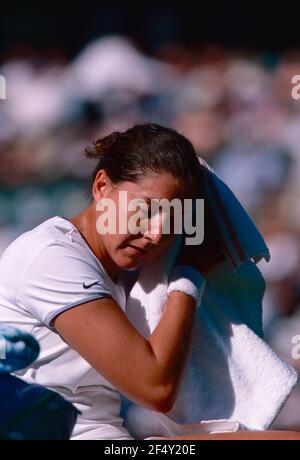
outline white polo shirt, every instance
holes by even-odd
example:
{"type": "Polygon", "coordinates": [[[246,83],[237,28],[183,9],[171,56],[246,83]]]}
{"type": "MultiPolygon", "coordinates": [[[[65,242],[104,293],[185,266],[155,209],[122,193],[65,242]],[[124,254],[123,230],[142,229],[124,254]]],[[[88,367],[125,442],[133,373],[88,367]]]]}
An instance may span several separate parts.
{"type": "Polygon", "coordinates": [[[108,297],[113,297],[125,312],[126,296],[121,281],[113,282],[83,237],[74,225],[65,218],[57,216],[47,220],[32,230],[21,235],[7,248],[0,260],[0,321],[31,333],[40,344],[41,352],[37,360],[30,367],[15,373],[29,383],[38,383],[56,391],[74,404],[82,413],[78,418],[71,439],[133,439],[123,425],[123,419],[119,416],[120,408],[120,398],[118,390],[63,340],[53,327],[51,322],[56,315],[68,309],[92,300],[108,297]]]}

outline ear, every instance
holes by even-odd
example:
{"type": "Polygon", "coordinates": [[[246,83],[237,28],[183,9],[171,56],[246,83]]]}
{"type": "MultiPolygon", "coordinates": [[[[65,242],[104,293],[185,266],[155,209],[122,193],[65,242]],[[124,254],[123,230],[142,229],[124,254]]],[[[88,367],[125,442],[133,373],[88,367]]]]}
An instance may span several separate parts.
{"type": "Polygon", "coordinates": [[[92,192],[94,200],[98,202],[101,197],[106,196],[106,194],[111,188],[111,182],[105,170],[104,169],[100,169],[97,173],[94,180],[92,188],[92,192]]]}

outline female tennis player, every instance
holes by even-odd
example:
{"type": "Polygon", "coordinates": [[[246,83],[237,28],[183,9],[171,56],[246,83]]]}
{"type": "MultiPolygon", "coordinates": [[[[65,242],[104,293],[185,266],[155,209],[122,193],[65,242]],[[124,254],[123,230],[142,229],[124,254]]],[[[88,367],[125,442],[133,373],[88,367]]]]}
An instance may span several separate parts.
{"type": "MultiPolygon", "coordinates": [[[[183,136],[171,129],[152,124],[135,126],[123,133],[115,132],[97,141],[92,148],[86,148],[86,155],[97,162],[92,180],[90,204],[80,213],[69,219],[62,216],[55,216],[17,238],[5,251],[0,261],[0,320],[30,333],[38,340],[41,350],[39,357],[32,365],[16,374],[30,383],[38,383],[56,391],[74,404],[80,411],[71,439],[133,439],[124,426],[120,413],[120,392],[132,400],[155,411],[168,412],[174,403],[189,353],[196,308],[205,286],[205,276],[224,259],[211,233],[200,246],[183,246],[176,261],[178,277],[185,277],[193,289],[187,292],[173,277],[173,290],[169,293],[161,320],[148,339],[144,338],[126,317],[125,306],[128,287],[126,274],[135,274],[139,268],[151,261],[168,248],[175,238],[175,231],[163,232],[163,214],[156,215],[156,227],[135,233],[130,231],[106,233],[99,231],[99,219],[104,212],[99,205],[108,198],[115,205],[118,222],[121,209],[120,192],[125,192],[130,200],[181,199],[198,197],[199,163],[192,144],[183,136]]],[[[125,215],[128,224],[132,214],[127,208],[125,215]]],[[[197,439],[213,436],[200,434],[197,439]]]]}

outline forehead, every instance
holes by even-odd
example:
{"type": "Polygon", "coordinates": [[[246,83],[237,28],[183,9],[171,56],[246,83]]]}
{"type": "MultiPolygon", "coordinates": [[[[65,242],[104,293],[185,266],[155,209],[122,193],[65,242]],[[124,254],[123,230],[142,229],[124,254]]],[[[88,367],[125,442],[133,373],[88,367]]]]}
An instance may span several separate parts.
{"type": "Polygon", "coordinates": [[[194,191],[182,181],[168,173],[153,173],[153,174],[145,176],[137,182],[124,182],[120,185],[120,189],[125,190],[129,193],[136,196],[152,199],[160,199],[164,198],[168,199],[179,198],[181,199],[186,198],[193,198],[194,191]]]}

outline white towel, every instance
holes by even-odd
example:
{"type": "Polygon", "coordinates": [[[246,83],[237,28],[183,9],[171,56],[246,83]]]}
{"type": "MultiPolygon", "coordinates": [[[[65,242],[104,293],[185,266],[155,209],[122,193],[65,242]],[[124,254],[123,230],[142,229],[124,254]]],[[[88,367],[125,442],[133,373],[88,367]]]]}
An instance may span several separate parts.
{"type": "MultiPolygon", "coordinates": [[[[269,427],[285,403],[297,381],[297,372],[281,360],[262,339],[262,300],[265,288],[264,279],[255,264],[263,257],[269,261],[269,252],[261,235],[233,193],[207,164],[200,160],[203,167],[203,180],[205,191],[205,205],[219,232],[218,236],[227,259],[208,276],[201,306],[197,310],[195,330],[193,338],[190,359],[181,383],[179,392],[172,410],[165,414],[148,410],[129,401],[122,395],[124,424],[132,436],[138,439],[155,436],[172,436],[204,432],[233,431],[240,429],[263,430],[269,427]]],[[[134,282],[127,299],[126,314],[139,331],[147,338],[152,332],[161,318],[167,296],[168,277],[179,249],[183,235],[179,235],[172,246],[158,258],[140,269],[123,275],[125,284],[134,282]]]]}

